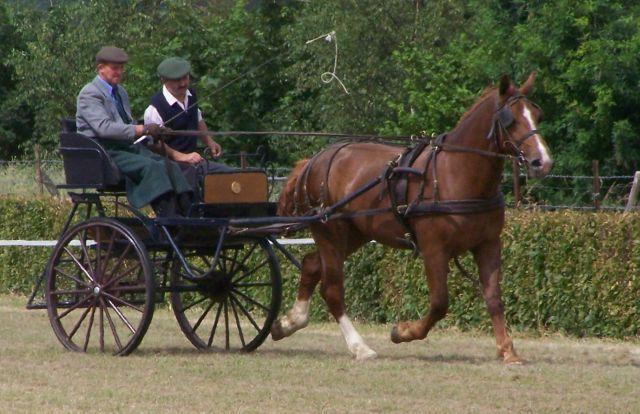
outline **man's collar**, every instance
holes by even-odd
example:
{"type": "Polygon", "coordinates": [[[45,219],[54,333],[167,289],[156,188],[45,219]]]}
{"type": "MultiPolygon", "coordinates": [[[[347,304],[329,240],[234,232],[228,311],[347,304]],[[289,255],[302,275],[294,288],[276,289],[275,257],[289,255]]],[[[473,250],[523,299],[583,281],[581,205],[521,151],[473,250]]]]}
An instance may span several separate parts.
{"type": "MultiPolygon", "coordinates": [[[[171,93],[166,87],[164,84],[162,90],[164,97],[169,105],[171,106],[177,102],[178,102],[177,98],[173,95],[171,93]]],[[[189,89],[187,89],[186,97],[190,97],[192,95],[189,89]]],[[[181,102],[182,105],[185,102],[181,102]]]]}
{"type": "Polygon", "coordinates": [[[97,78],[105,87],[109,93],[110,94],[112,94],[113,86],[107,82],[106,82],[98,73],[97,78]]]}

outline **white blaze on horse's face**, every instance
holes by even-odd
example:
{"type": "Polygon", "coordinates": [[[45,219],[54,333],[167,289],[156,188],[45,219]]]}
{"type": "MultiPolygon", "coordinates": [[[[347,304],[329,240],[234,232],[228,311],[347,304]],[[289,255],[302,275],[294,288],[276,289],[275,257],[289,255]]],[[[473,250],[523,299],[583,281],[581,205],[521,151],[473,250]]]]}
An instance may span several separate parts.
{"type": "MultiPolygon", "coordinates": [[[[541,178],[547,175],[550,171],[553,165],[553,161],[550,155],[549,149],[546,143],[539,134],[535,134],[529,138],[530,144],[522,146],[528,163],[528,172],[531,178],[541,178]]],[[[530,109],[529,109],[527,105],[523,105],[523,116],[527,123],[530,131],[537,130],[537,126],[530,109]]]]}

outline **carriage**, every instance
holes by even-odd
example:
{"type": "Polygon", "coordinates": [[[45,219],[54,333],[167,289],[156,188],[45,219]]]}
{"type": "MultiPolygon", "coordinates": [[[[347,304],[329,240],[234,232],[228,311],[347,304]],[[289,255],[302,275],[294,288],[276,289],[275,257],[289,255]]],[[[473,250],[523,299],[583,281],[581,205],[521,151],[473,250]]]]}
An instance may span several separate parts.
{"type": "Polygon", "coordinates": [[[265,226],[265,220],[256,217],[270,217],[273,225],[276,204],[268,201],[268,185],[266,173],[261,169],[244,167],[237,171],[205,176],[200,201],[193,203],[187,217],[152,217],[126,203],[124,183],[118,169],[98,141],[76,133],[74,120],[62,120],[59,150],[63,158],[66,182],[58,187],[68,190],[73,205],[60,236],[28,305],[30,309],[47,308],[52,328],[60,342],[69,350],[85,352],[95,350],[122,355],[129,354],[139,345],[148,328],[157,304],[167,301],[183,333],[196,348],[251,351],[263,343],[280,309],[282,284],[279,262],[274,249],[282,250],[295,264],[295,259],[274,238],[288,226],[286,222],[276,227],[265,226]],[[34,296],[41,291],[43,300],[38,304],[34,296]]]}
{"type": "Polygon", "coordinates": [[[498,356],[506,363],[521,363],[507,330],[501,294],[501,234],[504,223],[504,201],[500,188],[504,159],[513,159],[525,164],[530,176],[541,178],[548,174],[554,164],[547,146],[536,127],[543,111],[527,98],[536,80],[534,72],[519,89],[504,75],[497,87],[488,88],[451,131],[434,139],[419,136],[409,147],[371,142],[371,136],[336,144],[297,164],[286,183],[277,207],[267,200],[265,171],[245,170],[228,177],[220,174],[205,177],[216,189],[204,195],[204,202],[194,203],[185,218],[151,218],[117,199],[124,194],[118,171],[99,143],[68,130],[60,138],[67,182],[63,188],[84,190],[69,193],[74,205],[41,279],[46,306],[54,332],[65,347],[79,352],[94,348],[125,356],[138,346],[148,328],[156,303],[168,301],[184,334],[196,348],[252,351],[270,335],[277,341],[308,325],[311,294],[319,283],[321,295],[338,324],[349,349],[356,359],[368,359],[377,355],[361,338],[346,314],[343,265],[348,256],[372,239],[394,248],[411,248],[422,257],[429,289],[429,310],[425,317],[411,321],[398,321],[391,330],[391,340],[397,344],[425,338],[433,326],[446,315],[448,303],[447,281],[450,261],[470,250],[478,267],[480,287],[493,325],[498,356]],[[301,270],[296,300],[289,312],[277,319],[281,302],[281,278],[276,249],[301,270]],[[279,234],[307,226],[316,242],[315,250],[298,262],[274,237],[279,234]],[[80,206],[86,206],[85,219],[71,226],[80,206]],[[108,197],[115,199],[110,210],[102,202],[108,197]],[[215,198],[227,187],[227,196],[215,198]]]}

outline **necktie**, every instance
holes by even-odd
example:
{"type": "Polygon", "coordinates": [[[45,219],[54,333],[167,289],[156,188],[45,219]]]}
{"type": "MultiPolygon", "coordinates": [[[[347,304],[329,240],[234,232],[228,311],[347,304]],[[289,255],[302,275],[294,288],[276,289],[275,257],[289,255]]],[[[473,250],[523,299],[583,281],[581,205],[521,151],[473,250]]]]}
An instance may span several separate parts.
{"type": "Polygon", "coordinates": [[[116,107],[120,116],[124,123],[129,124],[130,124],[132,120],[131,119],[127,114],[125,110],[120,96],[118,92],[117,85],[112,88],[112,94],[116,104],[116,107]]]}

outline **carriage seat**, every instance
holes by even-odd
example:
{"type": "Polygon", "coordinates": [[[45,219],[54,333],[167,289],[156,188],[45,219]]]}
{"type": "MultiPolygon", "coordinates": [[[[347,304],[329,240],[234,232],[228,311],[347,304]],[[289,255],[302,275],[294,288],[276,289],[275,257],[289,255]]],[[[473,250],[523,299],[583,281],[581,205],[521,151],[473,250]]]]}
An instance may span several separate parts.
{"type": "Polygon", "coordinates": [[[69,119],[61,119],[62,131],[60,135],[60,142],[59,151],[62,156],[66,180],[66,184],[57,186],[61,188],[72,188],[93,189],[112,192],[121,192],[125,190],[123,177],[115,164],[104,148],[96,139],[77,133],[75,120],[69,119]]]}

